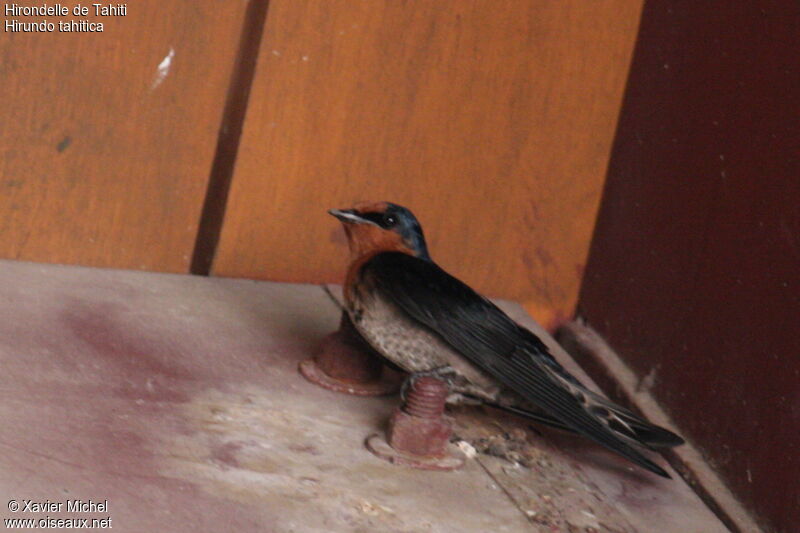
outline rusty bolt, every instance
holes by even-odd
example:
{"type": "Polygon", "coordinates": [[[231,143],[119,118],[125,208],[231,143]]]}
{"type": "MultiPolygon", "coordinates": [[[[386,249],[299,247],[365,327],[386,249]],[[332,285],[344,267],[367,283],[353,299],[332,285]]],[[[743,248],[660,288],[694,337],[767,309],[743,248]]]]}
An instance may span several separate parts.
{"type": "Polygon", "coordinates": [[[330,377],[338,380],[359,383],[365,383],[380,380],[383,364],[380,358],[362,338],[355,329],[347,314],[343,311],[340,323],[339,330],[329,335],[323,340],[315,360],[318,367],[330,377]]]}
{"type": "Polygon", "coordinates": [[[351,322],[347,313],[343,312],[338,330],[324,338],[315,357],[302,361],[299,366],[300,373],[310,381],[324,388],[343,393],[362,396],[374,396],[394,393],[398,390],[400,375],[384,366],[382,359],[359,334],[351,322]]]}
{"type": "Polygon", "coordinates": [[[396,408],[390,420],[385,440],[381,434],[374,434],[368,437],[365,443],[367,448],[375,455],[389,462],[427,470],[454,470],[464,465],[464,457],[456,448],[448,443],[453,430],[451,422],[444,414],[445,404],[449,392],[448,387],[442,380],[426,376],[412,381],[403,406],[396,408]]]}
{"type": "Polygon", "coordinates": [[[387,435],[387,443],[397,451],[419,456],[440,457],[444,455],[452,432],[452,426],[449,420],[444,416],[445,402],[449,392],[448,387],[443,381],[432,377],[425,376],[413,381],[408,391],[405,404],[394,412],[390,420],[387,435]]]}

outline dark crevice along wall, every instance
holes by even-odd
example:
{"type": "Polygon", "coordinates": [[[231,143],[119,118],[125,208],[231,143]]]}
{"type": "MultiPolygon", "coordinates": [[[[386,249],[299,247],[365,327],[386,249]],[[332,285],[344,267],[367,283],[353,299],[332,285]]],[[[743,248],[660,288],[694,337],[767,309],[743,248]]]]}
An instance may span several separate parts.
{"type": "Polygon", "coordinates": [[[794,0],[768,2],[646,2],[638,40],[611,159],[606,186],[579,301],[579,312],[616,350],[640,376],[651,376],[655,395],[743,501],[773,532],[795,532],[800,521],[800,230],[799,114],[800,74],[797,40],[800,35],[800,4],[794,0]]]}

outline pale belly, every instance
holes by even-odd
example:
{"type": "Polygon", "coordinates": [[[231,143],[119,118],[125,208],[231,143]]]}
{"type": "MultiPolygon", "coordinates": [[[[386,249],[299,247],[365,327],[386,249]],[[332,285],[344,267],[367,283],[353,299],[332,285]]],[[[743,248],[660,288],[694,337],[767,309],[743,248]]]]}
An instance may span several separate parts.
{"type": "Polygon", "coordinates": [[[451,368],[455,375],[451,382],[452,391],[478,396],[487,399],[494,399],[497,395],[499,388],[494,380],[470,363],[437,335],[407,316],[393,304],[378,298],[348,302],[347,308],[354,326],[368,343],[385,357],[403,369],[411,373],[428,372],[446,367],[451,368]]]}

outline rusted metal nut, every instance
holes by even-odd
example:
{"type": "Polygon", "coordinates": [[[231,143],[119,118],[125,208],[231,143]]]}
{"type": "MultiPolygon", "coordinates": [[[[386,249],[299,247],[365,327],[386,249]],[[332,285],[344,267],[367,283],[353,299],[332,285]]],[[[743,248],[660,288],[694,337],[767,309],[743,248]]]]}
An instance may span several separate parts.
{"type": "Polygon", "coordinates": [[[444,456],[452,431],[452,424],[445,417],[433,418],[422,418],[411,415],[402,410],[398,409],[394,413],[390,420],[387,435],[387,442],[395,450],[419,456],[434,457],[444,456]]]}
{"type": "Polygon", "coordinates": [[[383,363],[377,354],[373,353],[371,348],[353,332],[349,323],[343,316],[339,330],[326,336],[320,345],[319,351],[314,360],[318,367],[331,378],[358,383],[380,380],[383,363]]]}
{"type": "Polygon", "coordinates": [[[448,391],[447,385],[439,379],[425,376],[418,379],[413,383],[408,392],[405,404],[401,408],[396,410],[390,420],[387,435],[387,442],[393,448],[401,452],[424,456],[442,456],[452,434],[452,424],[448,418],[443,415],[448,391]]]}
{"type": "Polygon", "coordinates": [[[379,457],[390,462],[428,470],[452,470],[463,466],[465,460],[449,443],[452,432],[452,421],[444,415],[445,403],[449,393],[448,386],[442,381],[432,377],[422,377],[412,382],[403,406],[396,409],[390,419],[386,439],[377,434],[368,437],[365,444],[370,451],[379,457]]]}
{"type": "Polygon", "coordinates": [[[386,368],[380,355],[371,348],[356,331],[346,312],[342,312],[339,329],[324,338],[315,357],[302,361],[299,365],[299,371],[309,381],[329,390],[349,394],[363,396],[375,396],[395,393],[399,388],[401,377],[398,373],[386,368]]]}

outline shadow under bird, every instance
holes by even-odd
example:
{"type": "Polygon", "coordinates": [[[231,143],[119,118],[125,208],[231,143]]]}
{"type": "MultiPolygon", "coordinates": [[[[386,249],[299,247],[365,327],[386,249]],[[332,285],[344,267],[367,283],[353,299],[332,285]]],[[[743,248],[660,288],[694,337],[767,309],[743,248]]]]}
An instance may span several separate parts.
{"type": "Polygon", "coordinates": [[[449,401],[483,402],[544,423],[582,434],[640,466],[663,477],[670,477],[667,472],[639,451],[639,447],[655,450],[677,446],[685,442],[678,435],[652,424],[585,387],[555,360],[539,337],[517,323],[491,302],[438,266],[430,257],[420,224],[409,209],[387,202],[359,204],[349,209],[333,209],[328,212],[342,222],[348,238],[351,260],[344,287],[346,309],[354,326],[367,342],[384,357],[410,374],[412,380],[422,375],[433,375],[448,382],[452,393],[449,401]]]}

